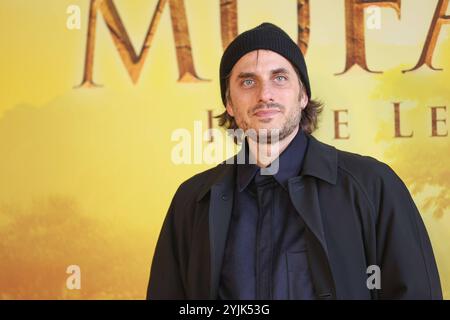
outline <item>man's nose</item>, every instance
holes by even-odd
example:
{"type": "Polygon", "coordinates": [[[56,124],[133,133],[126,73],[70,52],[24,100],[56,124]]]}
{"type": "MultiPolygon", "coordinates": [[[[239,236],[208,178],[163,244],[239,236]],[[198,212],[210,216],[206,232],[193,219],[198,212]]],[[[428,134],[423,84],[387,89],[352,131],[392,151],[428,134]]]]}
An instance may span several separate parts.
{"type": "Polygon", "coordinates": [[[259,101],[257,102],[262,103],[273,102],[273,89],[270,84],[269,82],[262,82],[260,87],[258,99],[259,101]]]}

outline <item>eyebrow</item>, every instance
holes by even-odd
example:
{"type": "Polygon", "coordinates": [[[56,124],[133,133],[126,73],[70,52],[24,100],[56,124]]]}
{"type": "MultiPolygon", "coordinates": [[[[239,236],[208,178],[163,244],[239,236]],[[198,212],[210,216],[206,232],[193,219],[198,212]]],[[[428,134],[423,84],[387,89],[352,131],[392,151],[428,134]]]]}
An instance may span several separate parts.
{"type": "MultiPolygon", "coordinates": [[[[256,74],[252,72],[241,72],[237,77],[237,79],[248,78],[252,78],[256,77],[256,74]]],[[[288,74],[290,73],[286,68],[280,67],[282,68],[279,68],[271,70],[271,75],[278,74],[288,74]]]]}
{"type": "Polygon", "coordinates": [[[278,68],[271,71],[272,76],[274,74],[288,74],[290,73],[289,70],[288,70],[285,68],[278,68]]]}

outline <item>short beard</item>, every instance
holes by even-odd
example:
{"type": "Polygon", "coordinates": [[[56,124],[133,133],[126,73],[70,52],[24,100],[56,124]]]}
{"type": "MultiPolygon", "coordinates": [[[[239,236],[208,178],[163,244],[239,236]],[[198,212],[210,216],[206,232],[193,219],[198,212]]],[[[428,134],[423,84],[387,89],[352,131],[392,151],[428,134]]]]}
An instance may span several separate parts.
{"type": "MultiPolygon", "coordinates": [[[[242,129],[244,134],[251,139],[259,144],[271,144],[279,142],[283,140],[295,131],[295,129],[300,125],[301,115],[300,106],[298,106],[298,110],[293,110],[291,114],[287,115],[287,120],[281,129],[261,129],[256,133],[254,129],[249,128],[249,124],[244,121],[239,123],[237,122],[238,126],[242,129]]],[[[257,105],[248,112],[255,113],[258,109],[267,108],[269,109],[274,108],[278,109],[281,111],[286,109],[284,106],[276,103],[270,103],[263,105],[257,105]]],[[[242,136],[241,139],[242,142],[242,136]]]]}

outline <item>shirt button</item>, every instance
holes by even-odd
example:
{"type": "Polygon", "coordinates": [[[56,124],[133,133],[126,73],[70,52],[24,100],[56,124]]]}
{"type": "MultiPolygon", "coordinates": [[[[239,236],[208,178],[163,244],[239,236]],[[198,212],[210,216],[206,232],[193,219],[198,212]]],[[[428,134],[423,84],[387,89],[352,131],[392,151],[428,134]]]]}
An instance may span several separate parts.
{"type": "Polygon", "coordinates": [[[222,195],[222,200],[227,201],[229,199],[227,195],[225,194],[222,195]]]}

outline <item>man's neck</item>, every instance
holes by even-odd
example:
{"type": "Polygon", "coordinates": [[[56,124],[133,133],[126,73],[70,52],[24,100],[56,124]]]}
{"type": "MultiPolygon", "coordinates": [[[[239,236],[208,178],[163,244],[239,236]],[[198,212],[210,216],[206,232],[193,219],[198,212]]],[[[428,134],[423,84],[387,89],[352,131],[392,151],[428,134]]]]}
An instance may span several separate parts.
{"type": "Polygon", "coordinates": [[[298,127],[290,134],[283,139],[284,140],[274,142],[269,144],[258,143],[252,139],[248,139],[249,150],[252,155],[256,161],[256,163],[259,167],[264,168],[274,161],[284,151],[294,138],[298,132],[300,126],[296,126],[298,127]]]}

